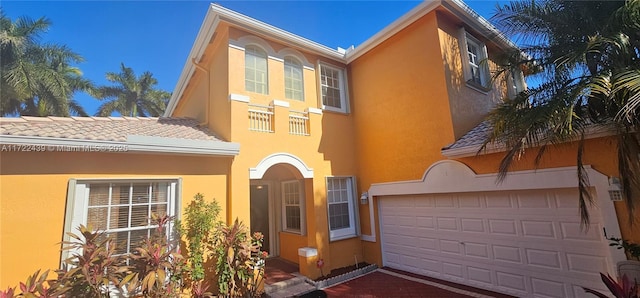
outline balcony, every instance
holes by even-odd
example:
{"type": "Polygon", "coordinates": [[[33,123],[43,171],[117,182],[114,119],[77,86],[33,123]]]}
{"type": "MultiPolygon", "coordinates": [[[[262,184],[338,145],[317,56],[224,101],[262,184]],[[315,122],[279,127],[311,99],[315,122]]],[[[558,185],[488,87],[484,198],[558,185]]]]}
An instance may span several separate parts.
{"type": "Polygon", "coordinates": [[[293,110],[289,108],[289,102],[278,100],[273,100],[269,105],[265,105],[250,103],[248,96],[233,94],[228,98],[233,101],[243,103],[247,109],[248,125],[248,130],[261,133],[276,133],[283,132],[288,129],[287,134],[297,136],[311,136],[311,131],[312,115],[322,115],[322,110],[310,107],[303,111],[293,110]]]}
{"type": "Polygon", "coordinates": [[[273,118],[274,114],[273,110],[273,106],[268,106],[253,104],[249,104],[248,114],[249,120],[249,130],[254,131],[271,133],[274,132],[273,127],[273,118]]]}

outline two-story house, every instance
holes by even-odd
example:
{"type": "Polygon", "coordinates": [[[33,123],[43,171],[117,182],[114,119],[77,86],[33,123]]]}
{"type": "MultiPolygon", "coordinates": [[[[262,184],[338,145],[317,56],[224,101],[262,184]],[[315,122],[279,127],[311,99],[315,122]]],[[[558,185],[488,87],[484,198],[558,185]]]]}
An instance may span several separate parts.
{"type": "Polygon", "coordinates": [[[0,140],[3,146],[30,145],[39,152],[15,152],[12,146],[0,153],[2,157],[0,287],[12,284],[41,266],[55,267],[61,258],[54,245],[78,224],[91,224],[131,243],[148,232],[141,219],[157,209],[179,216],[195,192],[218,200],[228,223],[237,217],[265,235],[265,248],[270,255],[298,263],[301,274],[314,278],[321,274],[315,263],[322,258],[325,272],[362,261],[518,296],[578,297],[582,287],[600,283],[598,272],[615,272],[614,264],[624,256],[611,248],[602,236],[603,227],[611,235],[635,235],[624,223],[625,207],[610,202],[608,176],[616,176],[615,164],[603,154],[611,145],[604,135],[592,140],[595,149],[585,153],[598,206],[593,208],[591,229],[581,231],[577,200],[577,179],[569,157],[576,150],[571,144],[556,150],[537,172],[527,159],[502,184],[496,184],[496,170],[501,154],[500,146],[475,156],[486,135],[485,115],[502,99],[525,88],[521,72],[493,78],[500,54],[516,47],[459,0],[439,0],[422,3],[357,47],[336,50],[212,3],[188,57],[164,117],[159,119],[119,118],[2,118],[0,140]],[[45,245],[51,252],[36,253],[45,245]]]}

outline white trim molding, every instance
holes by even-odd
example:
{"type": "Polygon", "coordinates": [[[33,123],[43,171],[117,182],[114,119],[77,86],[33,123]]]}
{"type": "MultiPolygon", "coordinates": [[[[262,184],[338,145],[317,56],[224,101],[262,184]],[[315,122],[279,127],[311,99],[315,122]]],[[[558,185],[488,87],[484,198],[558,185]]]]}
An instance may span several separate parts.
{"type": "Polygon", "coordinates": [[[249,103],[250,101],[250,97],[245,95],[236,94],[232,93],[233,94],[229,94],[229,100],[232,101],[236,101],[240,102],[249,103]]]}
{"type": "Polygon", "coordinates": [[[294,167],[299,171],[303,178],[313,178],[314,174],[313,169],[308,167],[300,158],[294,155],[287,153],[282,152],[269,155],[260,161],[255,168],[250,168],[249,171],[250,175],[250,179],[262,179],[267,170],[272,166],[278,164],[288,164],[294,167]]]}
{"type": "Polygon", "coordinates": [[[307,107],[309,108],[306,108],[306,110],[308,113],[322,115],[322,109],[315,108],[311,107],[307,107]]]}
{"type": "Polygon", "coordinates": [[[270,104],[273,106],[283,107],[288,108],[290,107],[290,103],[286,101],[275,99],[273,100],[272,100],[270,104]]]}
{"type": "MultiPolygon", "coordinates": [[[[421,180],[406,181],[372,184],[368,192],[370,197],[375,196],[406,195],[452,193],[478,192],[487,191],[537,190],[563,188],[576,188],[578,184],[576,167],[564,167],[510,172],[502,183],[497,184],[498,173],[486,174],[477,174],[465,164],[452,160],[443,160],[435,163],[427,169],[421,180]]],[[[603,225],[609,235],[621,235],[613,202],[610,201],[608,191],[608,177],[589,166],[585,166],[591,185],[595,190],[596,199],[593,203],[598,206],[593,210],[599,210],[603,219],[603,225]]],[[[625,259],[624,254],[615,248],[611,248],[610,252],[614,263],[625,259]]],[[[375,227],[375,218],[370,216],[371,226],[375,227]]],[[[615,268],[609,268],[614,272],[615,268]]]]}

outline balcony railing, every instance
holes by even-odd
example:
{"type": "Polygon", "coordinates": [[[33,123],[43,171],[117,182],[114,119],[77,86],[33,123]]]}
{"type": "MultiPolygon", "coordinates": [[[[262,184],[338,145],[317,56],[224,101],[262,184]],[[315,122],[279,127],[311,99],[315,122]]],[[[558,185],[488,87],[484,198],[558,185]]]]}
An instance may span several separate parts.
{"type": "Polygon", "coordinates": [[[253,131],[266,132],[273,132],[273,107],[254,104],[249,104],[249,130],[253,131]]]}
{"type": "Polygon", "coordinates": [[[295,111],[291,110],[289,116],[289,134],[296,135],[307,136],[309,135],[308,124],[309,118],[306,112],[295,111]]]}

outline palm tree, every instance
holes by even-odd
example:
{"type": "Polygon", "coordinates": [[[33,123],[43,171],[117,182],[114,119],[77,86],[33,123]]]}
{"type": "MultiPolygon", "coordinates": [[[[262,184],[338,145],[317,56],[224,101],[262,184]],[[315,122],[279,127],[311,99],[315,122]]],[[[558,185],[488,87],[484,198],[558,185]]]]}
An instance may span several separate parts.
{"type": "Polygon", "coordinates": [[[580,192],[579,201],[583,224],[589,224],[588,204],[593,203],[590,195],[588,178],[583,166],[583,155],[586,135],[595,127],[609,127],[617,139],[619,171],[625,201],[632,216],[640,194],[640,98],[640,0],[618,1],[577,1],[545,0],[541,1],[521,0],[498,8],[493,18],[499,28],[522,45],[521,51],[505,57],[503,71],[519,68],[526,70],[531,78],[540,84],[521,93],[513,99],[506,99],[487,117],[494,128],[487,143],[500,143],[509,148],[500,165],[500,179],[504,178],[512,163],[518,160],[526,148],[538,148],[536,165],[544,154],[548,146],[574,140],[578,140],[578,149],[576,158],[580,192]]]}
{"type": "Polygon", "coordinates": [[[65,46],[50,44],[41,45],[38,41],[41,34],[45,32],[51,24],[47,18],[41,18],[34,21],[26,17],[19,18],[14,22],[0,11],[0,115],[68,116],[72,113],[79,115],[87,115],[83,109],[72,97],[76,91],[87,90],[91,85],[90,81],[83,78],[80,70],[72,65],[83,61],[82,57],[65,46]]]}
{"type": "Polygon", "coordinates": [[[162,90],[153,89],[157,84],[157,80],[153,78],[153,74],[148,71],[137,77],[132,69],[121,63],[121,69],[120,73],[114,73],[110,72],[106,74],[107,80],[117,85],[115,86],[104,86],[96,88],[92,93],[98,100],[108,100],[100,106],[96,114],[98,116],[108,116],[115,112],[125,116],[158,116],[162,114],[171,95],[170,93],[162,90]]]}

